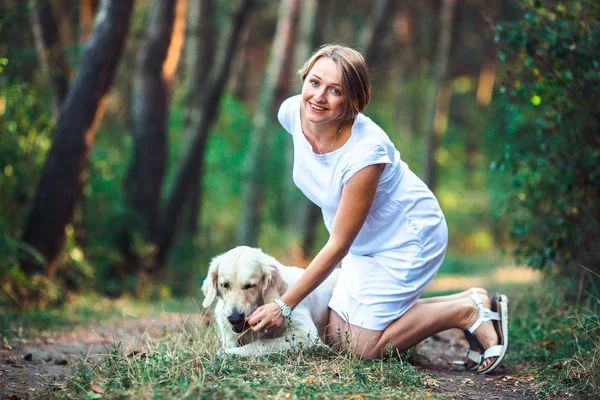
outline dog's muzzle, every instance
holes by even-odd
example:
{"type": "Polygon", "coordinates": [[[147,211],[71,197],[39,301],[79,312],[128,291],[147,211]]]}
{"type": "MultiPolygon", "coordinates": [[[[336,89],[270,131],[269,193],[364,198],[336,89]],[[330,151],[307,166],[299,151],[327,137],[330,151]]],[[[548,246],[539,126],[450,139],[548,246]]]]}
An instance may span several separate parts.
{"type": "Polygon", "coordinates": [[[235,311],[234,312],[230,314],[227,318],[232,328],[236,333],[240,333],[244,330],[245,322],[245,314],[235,311]]]}

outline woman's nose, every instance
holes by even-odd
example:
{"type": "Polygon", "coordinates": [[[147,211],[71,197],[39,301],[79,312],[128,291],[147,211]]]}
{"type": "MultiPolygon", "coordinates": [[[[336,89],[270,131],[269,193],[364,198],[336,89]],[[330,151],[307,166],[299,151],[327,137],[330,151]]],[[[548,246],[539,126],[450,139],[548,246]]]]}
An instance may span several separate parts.
{"type": "Polygon", "coordinates": [[[314,96],[315,101],[320,102],[326,101],[325,100],[325,89],[321,88],[318,88],[314,96]]]}

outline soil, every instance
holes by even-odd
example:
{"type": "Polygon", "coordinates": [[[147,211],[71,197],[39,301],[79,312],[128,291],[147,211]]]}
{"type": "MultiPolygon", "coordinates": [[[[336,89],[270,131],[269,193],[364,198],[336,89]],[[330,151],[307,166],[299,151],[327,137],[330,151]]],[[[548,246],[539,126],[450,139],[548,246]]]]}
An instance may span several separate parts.
{"type": "MultiPolygon", "coordinates": [[[[83,357],[94,360],[107,353],[117,343],[139,349],[140,339],[144,333],[160,335],[164,328],[172,332],[181,328],[181,314],[162,314],[156,319],[145,318],[111,324],[101,328],[82,327],[60,334],[50,335],[44,334],[34,340],[16,338],[0,343],[0,398],[14,400],[36,397],[45,390],[44,385],[51,383],[62,385],[71,374],[71,368],[83,357]]],[[[451,399],[513,399],[536,398],[533,378],[521,374],[515,365],[506,363],[499,366],[492,374],[483,376],[471,372],[467,372],[461,367],[454,365],[453,361],[463,359],[467,348],[463,333],[458,330],[450,330],[441,333],[419,344],[410,361],[421,370],[434,376],[436,381],[429,392],[451,399]]],[[[190,321],[203,324],[207,319],[202,316],[197,316],[190,321]]]]}

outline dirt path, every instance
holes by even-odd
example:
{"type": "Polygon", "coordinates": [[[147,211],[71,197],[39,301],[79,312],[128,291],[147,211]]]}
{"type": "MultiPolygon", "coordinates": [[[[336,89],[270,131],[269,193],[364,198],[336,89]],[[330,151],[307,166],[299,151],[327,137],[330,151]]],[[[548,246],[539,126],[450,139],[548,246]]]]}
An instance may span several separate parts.
{"type": "MultiPolygon", "coordinates": [[[[182,326],[182,314],[162,313],[159,318],[136,318],[130,321],[122,321],[102,327],[94,326],[80,327],[65,333],[52,335],[44,334],[35,339],[11,339],[10,344],[7,340],[0,341],[0,399],[18,400],[33,397],[43,391],[43,386],[48,383],[60,385],[66,382],[71,373],[71,369],[80,359],[85,358],[91,361],[96,361],[113,349],[115,345],[120,343],[126,349],[140,349],[141,341],[145,334],[154,337],[160,336],[165,328],[170,332],[176,333],[182,326]]],[[[189,317],[190,322],[199,324],[203,321],[200,315],[189,317]]]]}
{"type": "Polygon", "coordinates": [[[490,375],[480,375],[474,372],[465,371],[463,367],[455,365],[454,361],[463,360],[467,350],[467,343],[461,330],[453,329],[438,334],[420,343],[416,349],[417,355],[412,362],[417,365],[425,372],[435,374],[439,384],[431,392],[453,399],[533,399],[535,394],[533,378],[524,376],[511,363],[503,363],[490,375]]]}
{"type": "MultiPolygon", "coordinates": [[[[145,333],[154,337],[160,335],[165,327],[170,332],[176,332],[181,328],[182,314],[165,314],[156,319],[145,318],[119,322],[102,328],[81,327],[62,334],[41,336],[35,340],[13,339],[9,342],[4,340],[0,350],[0,398],[13,400],[26,399],[42,392],[44,383],[62,384],[71,374],[71,369],[80,357],[96,360],[111,349],[114,344],[120,343],[127,348],[139,348],[141,339],[145,333]]],[[[460,330],[450,330],[441,333],[419,344],[411,361],[423,371],[435,375],[437,383],[431,392],[452,399],[515,399],[534,398],[533,378],[521,375],[516,367],[510,363],[501,365],[492,375],[480,376],[453,365],[453,360],[462,360],[468,346],[460,330]]],[[[190,321],[195,324],[206,320],[199,316],[191,316],[190,321]]]]}

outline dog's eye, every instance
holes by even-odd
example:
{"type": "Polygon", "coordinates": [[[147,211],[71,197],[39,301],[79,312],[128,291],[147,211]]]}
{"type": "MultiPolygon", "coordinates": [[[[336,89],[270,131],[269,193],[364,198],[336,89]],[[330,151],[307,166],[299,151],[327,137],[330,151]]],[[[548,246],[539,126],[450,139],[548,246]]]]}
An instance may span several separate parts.
{"type": "Polygon", "coordinates": [[[253,288],[257,285],[253,284],[246,284],[243,288],[244,290],[248,290],[253,288]]]}
{"type": "Polygon", "coordinates": [[[229,284],[228,282],[225,282],[221,284],[222,288],[227,289],[228,289],[230,285],[229,284]]]}

